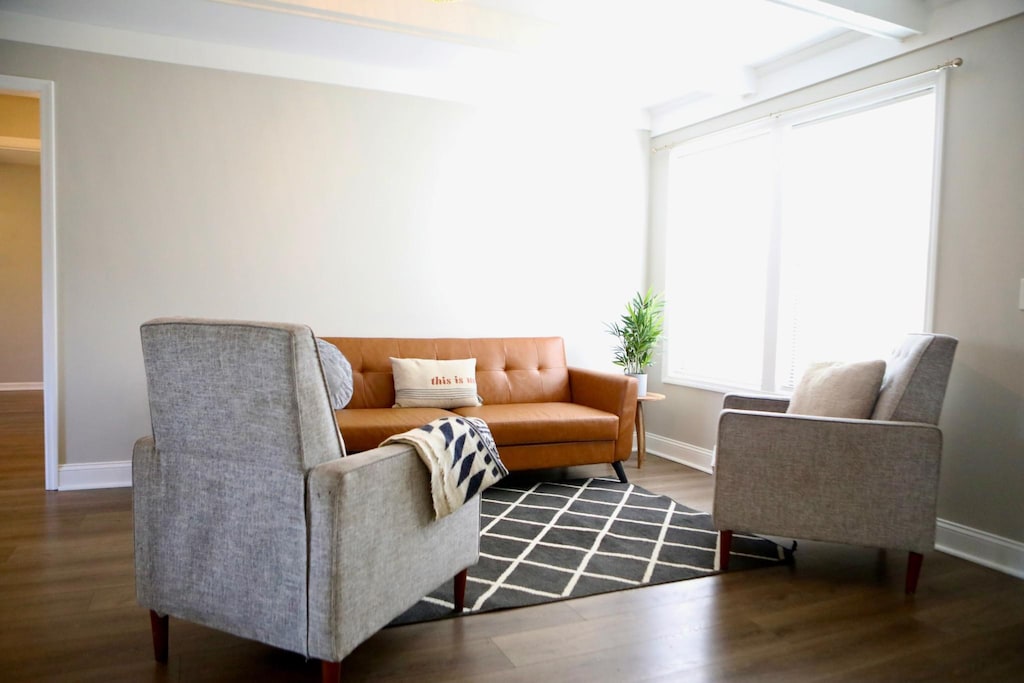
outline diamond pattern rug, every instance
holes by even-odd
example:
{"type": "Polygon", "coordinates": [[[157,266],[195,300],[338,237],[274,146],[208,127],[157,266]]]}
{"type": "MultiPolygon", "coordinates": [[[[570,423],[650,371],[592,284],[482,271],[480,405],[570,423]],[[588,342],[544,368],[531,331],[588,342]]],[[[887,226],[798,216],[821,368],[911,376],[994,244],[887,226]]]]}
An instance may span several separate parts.
{"type": "MultiPolygon", "coordinates": [[[[709,513],[696,511],[635,485],[602,478],[556,482],[499,483],[482,493],[480,563],[469,568],[464,615],[541,603],[710,575],[717,572],[717,537],[709,513]]],[[[735,533],[731,550],[730,571],[778,564],[787,561],[788,552],[772,541],[735,533]]],[[[448,582],[394,621],[393,625],[450,617],[453,606],[452,582],[448,582]]]]}

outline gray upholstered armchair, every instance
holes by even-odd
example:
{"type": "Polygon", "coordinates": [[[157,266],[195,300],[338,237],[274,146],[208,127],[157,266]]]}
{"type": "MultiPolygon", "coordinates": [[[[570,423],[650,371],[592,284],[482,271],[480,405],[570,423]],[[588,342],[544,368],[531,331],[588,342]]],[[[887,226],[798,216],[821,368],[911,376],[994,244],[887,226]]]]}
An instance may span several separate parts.
{"type": "Polygon", "coordinates": [[[906,593],[915,593],[923,553],[934,548],[942,434],[937,426],[957,340],[944,335],[910,334],[886,362],[885,375],[870,419],[848,419],[786,414],[787,400],[727,395],[719,423],[715,473],[714,524],[720,531],[720,568],[727,569],[733,531],[746,531],[793,538],[909,550],[906,593]]]}
{"type": "Polygon", "coordinates": [[[135,443],[133,467],[136,581],[138,602],[151,611],[155,657],[167,661],[169,615],[322,660],[323,680],[339,680],[341,660],[354,648],[438,586],[455,575],[455,609],[461,612],[467,567],[477,562],[479,547],[479,497],[449,516],[434,520],[428,471],[412,447],[395,445],[342,458],[343,450],[312,332],[306,326],[161,318],[143,324],[141,331],[153,433],[135,443]]]}

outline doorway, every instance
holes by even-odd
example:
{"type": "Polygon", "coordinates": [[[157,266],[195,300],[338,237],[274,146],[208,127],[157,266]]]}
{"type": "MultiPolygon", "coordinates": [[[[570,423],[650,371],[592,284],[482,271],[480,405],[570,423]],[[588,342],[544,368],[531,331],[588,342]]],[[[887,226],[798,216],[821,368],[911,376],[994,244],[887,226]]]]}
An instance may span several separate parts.
{"type": "MultiPolygon", "coordinates": [[[[37,334],[34,341],[42,346],[35,361],[41,364],[41,386],[43,393],[44,485],[47,490],[59,489],[59,472],[57,352],[56,289],[56,247],[54,175],[55,170],[53,82],[27,78],[0,75],[0,95],[18,98],[12,101],[15,110],[22,109],[26,103],[19,98],[27,98],[37,102],[38,127],[36,136],[24,134],[26,129],[0,130],[0,146],[6,159],[24,161],[27,156],[38,157],[38,207],[34,207],[32,215],[38,218],[39,242],[32,240],[39,262],[39,269],[33,271],[39,279],[39,285],[30,296],[38,296],[42,307],[34,309],[34,315],[41,316],[41,337],[37,334]]],[[[10,177],[25,181],[24,174],[15,170],[10,177]]],[[[30,389],[40,381],[36,380],[23,383],[30,389]]],[[[21,382],[9,382],[17,387],[21,382]]]]}

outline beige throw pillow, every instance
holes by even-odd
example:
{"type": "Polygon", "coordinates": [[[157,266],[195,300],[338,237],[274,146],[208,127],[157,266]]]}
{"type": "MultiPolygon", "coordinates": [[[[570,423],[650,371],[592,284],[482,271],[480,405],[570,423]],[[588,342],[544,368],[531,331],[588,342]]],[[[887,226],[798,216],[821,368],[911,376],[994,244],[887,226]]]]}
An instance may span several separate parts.
{"type": "Polygon", "coordinates": [[[450,408],[482,405],[477,393],[475,375],[476,359],[441,360],[391,357],[391,361],[395,387],[396,399],[395,407],[425,407],[450,408]]]}
{"type": "Polygon", "coordinates": [[[882,359],[850,363],[830,362],[813,364],[807,368],[793,393],[787,412],[807,415],[865,419],[870,418],[883,380],[886,364],[882,359]]]}

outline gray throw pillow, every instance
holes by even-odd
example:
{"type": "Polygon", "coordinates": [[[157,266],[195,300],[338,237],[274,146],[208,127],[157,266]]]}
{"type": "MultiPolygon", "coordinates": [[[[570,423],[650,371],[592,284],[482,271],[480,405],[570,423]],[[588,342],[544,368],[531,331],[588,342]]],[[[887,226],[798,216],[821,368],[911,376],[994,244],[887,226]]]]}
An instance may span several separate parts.
{"type": "Polygon", "coordinates": [[[339,349],[332,344],[317,337],[316,340],[323,370],[328,387],[332,408],[336,410],[342,409],[347,406],[353,395],[353,375],[351,365],[339,349]]]}
{"type": "Polygon", "coordinates": [[[807,415],[846,418],[869,419],[878,396],[886,366],[883,360],[868,361],[847,363],[817,363],[808,367],[793,393],[787,412],[807,415]]]}

